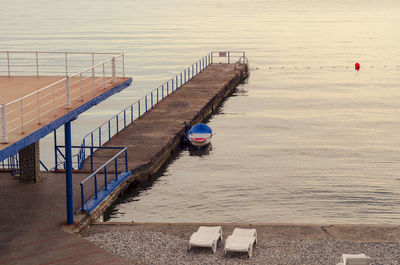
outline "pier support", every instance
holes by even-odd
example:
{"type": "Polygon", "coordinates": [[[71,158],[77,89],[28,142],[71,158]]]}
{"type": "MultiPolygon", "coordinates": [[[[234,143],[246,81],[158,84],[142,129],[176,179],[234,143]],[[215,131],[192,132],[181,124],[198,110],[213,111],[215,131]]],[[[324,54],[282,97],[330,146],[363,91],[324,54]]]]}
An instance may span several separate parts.
{"type": "Polygon", "coordinates": [[[39,145],[39,141],[38,141],[18,151],[19,156],[20,178],[20,182],[25,183],[34,183],[38,182],[40,178],[39,174],[40,168],[40,158],[39,145]]]}
{"type": "Polygon", "coordinates": [[[65,136],[65,146],[66,168],[66,186],[67,218],[67,224],[72,224],[74,223],[73,212],[73,202],[72,169],[72,157],[71,136],[71,122],[67,122],[64,126],[65,136]]]}

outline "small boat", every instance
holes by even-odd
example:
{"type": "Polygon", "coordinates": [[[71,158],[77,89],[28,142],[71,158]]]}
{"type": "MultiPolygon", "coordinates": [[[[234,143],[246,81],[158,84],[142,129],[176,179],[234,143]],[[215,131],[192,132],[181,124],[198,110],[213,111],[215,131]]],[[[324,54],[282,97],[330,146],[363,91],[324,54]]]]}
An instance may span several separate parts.
{"type": "Polygon", "coordinates": [[[211,128],[205,124],[201,123],[199,123],[191,128],[188,133],[187,137],[190,143],[195,146],[198,147],[204,146],[210,143],[213,132],[211,128]]]}

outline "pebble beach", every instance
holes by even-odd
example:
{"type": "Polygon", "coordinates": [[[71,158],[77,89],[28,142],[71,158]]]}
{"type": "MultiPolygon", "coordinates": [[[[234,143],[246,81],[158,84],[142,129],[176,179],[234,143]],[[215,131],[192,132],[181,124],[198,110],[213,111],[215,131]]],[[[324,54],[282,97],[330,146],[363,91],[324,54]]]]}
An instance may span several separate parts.
{"type": "MultiPolygon", "coordinates": [[[[118,224],[114,225],[94,225],[82,234],[86,239],[99,246],[126,259],[128,264],[262,264],[280,264],[284,265],[305,264],[336,264],[340,262],[341,254],[346,253],[354,254],[363,253],[372,258],[372,264],[392,265],[400,264],[400,244],[398,240],[400,233],[399,228],[392,226],[334,226],[282,225],[258,225],[250,226],[256,228],[258,233],[258,242],[253,251],[253,255],[251,259],[244,253],[229,253],[224,258],[223,253],[224,240],[218,243],[217,253],[213,254],[210,248],[194,248],[187,252],[187,244],[191,233],[197,230],[198,225],[190,224],[181,225],[177,224],[151,224],[129,225],[118,224]]],[[[222,224],[224,239],[232,232],[234,227],[249,227],[248,225],[222,224]]]]}

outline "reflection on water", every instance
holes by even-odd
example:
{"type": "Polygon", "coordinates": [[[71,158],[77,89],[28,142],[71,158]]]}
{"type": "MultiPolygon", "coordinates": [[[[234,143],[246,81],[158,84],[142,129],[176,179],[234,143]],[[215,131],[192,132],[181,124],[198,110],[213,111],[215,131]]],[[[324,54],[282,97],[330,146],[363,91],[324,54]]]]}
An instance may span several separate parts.
{"type": "MultiPolygon", "coordinates": [[[[156,87],[211,50],[245,50],[250,62],[250,77],[246,84],[239,86],[237,94],[226,101],[220,113],[208,122],[217,133],[213,138],[213,148],[206,155],[194,156],[184,149],[156,181],[130,199],[114,208],[113,221],[186,221],[227,222],[232,221],[326,223],[398,223],[400,208],[400,181],[399,177],[400,131],[399,95],[400,33],[400,3],[396,0],[381,1],[269,0],[249,0],[245,2],[237,0],[169,1],[156,0],[148,1],[98,0],[95,5],[90,1],[63,1],[59,0],[27,1],[4,0],[0,9],[1,50],[12,50],[124,52],[127,76],[133,76],[133,86],[100,104],[73,122],[73,142],[78,145],[83,136],[134,100],[156,87]],[[354,71],[354,62],[361,63],[360,72],[354,71]]],[[[41,141],[41,150],[52,150],[52,136],[41,141]]],[[[45,151],[40,155],[45,162],[51,161],[54,153],[45,151]]]]}
{"type": "Polygon", "coordinates": [[[197,147],[189,145],[187,148],[189,150],[190,156],[202,156],[209,155],[212,150],[212,143],[210,143],[204,146],[198,147],[197,147]]]}

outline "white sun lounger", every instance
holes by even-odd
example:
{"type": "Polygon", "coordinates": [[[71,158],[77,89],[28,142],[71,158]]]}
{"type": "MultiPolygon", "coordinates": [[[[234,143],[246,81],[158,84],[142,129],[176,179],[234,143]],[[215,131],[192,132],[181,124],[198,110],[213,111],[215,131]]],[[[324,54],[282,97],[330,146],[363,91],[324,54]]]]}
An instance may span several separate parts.
{"type": "Polygon", "coordinates": [[[250,258],[252,257],[253,247],[253,245],[257,243],[257,234],[256,229],[247,229],[235,228],[232,234],[233,235],[228,236],[228,237],[225,243],[224,254],[225,256],[228,251],[233,252],[247,252],[250,258]]]}
{"type": "Polygon", "coordinates": [[[200,247],[211,247],[214,254],[216,252],[217,246],[217,242],[220,238],[222,241],[222,230],[221,226],[208,227],[204,226],[200,226],[197,232],[193,233],[190,238],[189,241],[188,248],[188,252],[193,246],[200,247]]]}
{"type": "Polygon", "coordinates": [[[343,254],[341,260],[341,262],[336,265],[369,265],[371,262],[371,258],[367,256],[364,254],[343,254]]]}

